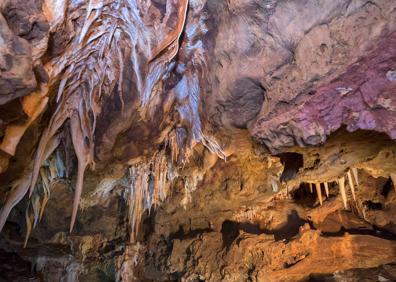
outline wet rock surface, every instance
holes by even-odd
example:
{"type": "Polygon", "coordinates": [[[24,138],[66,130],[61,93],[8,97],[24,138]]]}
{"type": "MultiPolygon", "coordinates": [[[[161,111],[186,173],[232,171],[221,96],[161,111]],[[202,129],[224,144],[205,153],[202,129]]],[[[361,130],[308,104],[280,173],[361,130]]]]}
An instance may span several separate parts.
{"type": "Polygon", "coordinates": [[[10,1],[0,2],[0,281],[396,281],[396,94],[396,2],[383,0],[291,1],[272,0],[192,1],[114,1],[106,0],[72,1],[52,0],[10,1]]]}

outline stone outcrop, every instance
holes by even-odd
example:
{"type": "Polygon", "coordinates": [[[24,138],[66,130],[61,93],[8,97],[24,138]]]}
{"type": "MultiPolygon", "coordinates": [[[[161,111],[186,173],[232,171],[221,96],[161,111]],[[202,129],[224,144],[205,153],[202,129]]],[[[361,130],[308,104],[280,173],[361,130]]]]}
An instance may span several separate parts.
{"type": "Polygon", "coordinates": [[[384,0],[225,1],[193,0],[111,1],[9,0],[0,4],[0,280],[13,281],[359,281],[395,281],[396,276],[396,2],[384,0]]]}
{"type": "Polygon", "coordinates": [[[13,33],[4,17],[0,14],[0,24],[1,48],[0,52],[1,60],[0,87],[0,104],[2,105],[8,103],[14,99],[28,95],[36,88],[37,84],[34,74],[31,50],[30,45],[22,38],[13,33]]]}

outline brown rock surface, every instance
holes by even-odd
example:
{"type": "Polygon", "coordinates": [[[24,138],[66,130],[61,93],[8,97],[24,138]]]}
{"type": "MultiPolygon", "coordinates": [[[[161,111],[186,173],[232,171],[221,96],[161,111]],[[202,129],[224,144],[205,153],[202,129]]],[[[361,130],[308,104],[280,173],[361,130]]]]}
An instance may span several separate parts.
{"type": "Polygon", "coordinates": [[[5,0],[0,5],[0,281],[334,281],[396,281],[396,2],[385,0],[263,0],[177,1],[173,0],[129,1],[95,0],[70,1],[58,0],[5,0]]]}
{"type": "Polygon", "coordinates": [[[0,17],[0,34],[1,38],[0,51],[0,104],[2,105],[13,100],[14,99],[28,95],[34,90],[37,84],[33,71],[31,52],[31,48],[27,42],[13,33],[10,29],[7,22],[1,14],[0,17]]]}

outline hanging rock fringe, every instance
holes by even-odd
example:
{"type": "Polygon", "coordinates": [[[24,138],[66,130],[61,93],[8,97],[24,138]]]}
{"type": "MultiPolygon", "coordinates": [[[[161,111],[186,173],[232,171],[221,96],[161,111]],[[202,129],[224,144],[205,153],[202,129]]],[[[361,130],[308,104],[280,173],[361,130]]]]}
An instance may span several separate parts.
{"type": "Polygon", "coordinates": [[[43,165],[40,169],[40,173],[33,193],[28,202],[25,215],[27,232],[26,233],[24,247],[26,247],[29,238],[32,231],[43,218],[45,208],[50,198],[51,194],[51,189],[54,183],[65,177],[65,167],[62,159],[60,156],[59,149],[47,158],[43,165]]]}
{"type": "MultiPolygon", "coordinates": [[[[69,126],[73,148],[78,160],[77,179],[70,228],[70,233],[75,223],[83,186],[84,173],[86,169],[95,167],[94,154],[96,122],[98,115],[102,112],[105,98],[110,95],[118,95],[121,105],[121,112],[125,107],[123,96],[123,79],[125,63],[128,59],[133,67],[138,97],[141,103],[139,111],[144,111],[153,95],[153,90],[166,72],[172,69],[169,63],[178,54],[181,35],[186,28],[189,0],[178,1],[177,10],[177,28],[171,33],[152,51],[150,47],[152,27],[146,24],[144,17],[149,6],[146,1],[130,0],[126,1],[116,0],[89,0],[85,8],[86,13],[82,19],[83,25],[80,29],[76,26],[76,35],[61,55],[48,62],[48,71],[50,78],[48,85],[49,89],[57,89],[55,109],[39,141],[33,161],[19,180],[15,182],[8,198],[0,213],[0,232],[13,206],[21,201],[28,191],[31,199],[29,210],[33,209],[33,223],[27,225],[33,228],[43,215],[44,209],[50,197],[50,184],[55,175],[63,174],[53,168],[57,161],[59,166],[59,159],[52,160],[50,165],[43,170],[46,160],[56,149],[60,142],[58,132],[69,126]],[[127,53],[124,46],[131,48],[127,53]]],[[[173,173],[163,152],[158,152],[149,163],[131,168],[131,193],[130,197],[131,241],[135,240],[137,235],[143,213],[165,200],[169,192],[169,181],[173,173]]],[[[194,142],[200,142],[212,152],[225,160],[225,154],[219,144],[212,138],[203,134],[199,112],[199,79],[196,74],[185,80],[187,88],[179,87],[182,93],[187,89],[189,98],[185,102],[180,101],[179,111],[191,124],[194,142]]],[[[173,137],[171,145],[172,161],[178,160],[179,155],[188,155],[188,151],[182,152],[173,137]]],[[[197,65],[204,65],[203,54],[198,52],[193,58],[197,65]]],[[[32,216],[28,210],[27,223],[32,216]]],[[[168,9],[167,16],[171,15],[172,9],[168,9]]],[[[74,13],[68,13],[66,17],[72,17],[74,13]]]]}
{"type": "MultiPolygon", "coordinates": [[[[3,228],[9,214],[14,207],[21,201],[28,191],[31,184],[32,176],[32,165],[31,163],[23,173],[21,177],[14,182],[5,202],[0,212],[0,233],[3,228]]],[[[47,160],[59,144],[59,140],[58,135],[51,140],[44,152],[43,156],[44,162],[44,167],[47,160]]],[[[57,174],[62,174],[62,178],[63,177],[65,169],[62,161],[59,154],[54,158],[56,158],[57,174]]],[[[38,180],[42,181],[38,175],[38,180]]],[[[54,169],[51,170],[54,171],[54,169]]],[[[47,179],[44,180],[47,181],[47,179]]]]}
{"type": "MultiPolygon", "coordinates": [[[[357,168],[350,168],[347,172],[337,178],[336,183],[338,184],[342,201],[345,209],[348,209],[348,204],[347,191],[345,187],[346,181],[348,179],[348,186],[350,190],[352,195],[353,201],[356,201],[357,197],[355,189],[359,187],[358,171],[357,168]]],[[[323,200],[321,186],[321,182],[314,182],[319,202],[322,207],[323,204],[323,200]]],[[[323,183],[325,190],[326,196],[326,200],[330,195],[329,188],[329,184],[327,181],[323,183]]],[[[313,193],[313,183],[308,181],[308,186],[311,193],[313,193]]]]}
{"type": "MultiPolygon", "coordinates": [[[[146,11],[141,1],[132,0],[128,1],[89,0],[86,6],[86,12],[83,26],[65,50],[62,55],[51,60],[48,69],[50,78],[49,87],[58,88],[56,100],[56,107],[47,127],[43,132],[35,153],[33,164],[29,167],[21,179],[15,183],[9,198],[0,215],[0,231],[11,210],[25,195],[29,189],[29,196],[32,197],[40,177],[40,170],[46,158],[46,151],[54,151],[59,144],[56,135],[63,127],[67,125],[66,121],[70,119],[70,129],[74,150],[78,160],[78,171],[70,230],[72,231],[76,218],[83,185],[84,172],[89,167],[94,168],[94,138],[97,116],[102,110],[102,96],[118,94],[123,110],[124,104],[122,93],[124,60],[130,59],[134,67],[134,72],[137,78],[138,94],[143,93],[142,70],[141,66],[145,64],[138,58],[137,53],[142,51],[147,59],[152,51],[147,48],[137,50],[138,46],[147,46],[149,31],[138,11],[146,11]],[[122,46],[131,46],[131,55],[128,59],[123,52],[122,46]]],[[[73,13],[67,15],[72,17],[73,13]]],[[[146,91],[151,92],[151,88],[146,91]]]]}
{"type": "Polygon", "coordinates": [[[130,242],[132,243],[136,242],[140,227],[142,218],[145,212],[150,212],[153,206],[156,207],[166,199],[169,194],[170,188],[170,182],[174,179],[171,162],[168,162],[164,149],[155,155],[150,161],[134,166],[129,169],[130,177],[131,181],[129,198],[128,202],[129,206],[129,218],[131,231],[130,236],[130,242]]]}

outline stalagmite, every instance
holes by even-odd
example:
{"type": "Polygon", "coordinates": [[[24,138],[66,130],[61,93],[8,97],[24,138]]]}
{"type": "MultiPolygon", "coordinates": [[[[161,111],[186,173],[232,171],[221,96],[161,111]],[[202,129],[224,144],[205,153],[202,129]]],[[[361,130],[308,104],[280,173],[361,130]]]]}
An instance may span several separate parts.
{"type": "Polygon", "coordinates": [[[320,184],[321,183],[317,182],[315,184],[316,190],[319,200],[321,206],[323,205],[323,201],[322,196],[320,184]]]}
{"type": "Polygon", "coordinates": [[[347,209],[347,198],[345,188],[345,177],[342,177],[338,179],[339,186],[342,199],[343,200],[344,208],[347,209]]]}
{"type": "Polygon", "coordinates": [[[327,199],[329,196],[329,191],[328,182],[324,182],[325,191],[327,199]]]}
{"type": "Polygon", "coordinates": [[[351,169],[354,177],[355,182],[357,186],[359,185],[358,178],[358,172],[357,168],[353,168],[351,169]]]}
{"type": "Polygon", "coordinates": [[[352,193],[353,199],[356,200],[355,191],[354,185],[352,179],[351,171],[349,170],[347,174],[348,180],[349,185],[352,193]]]}

